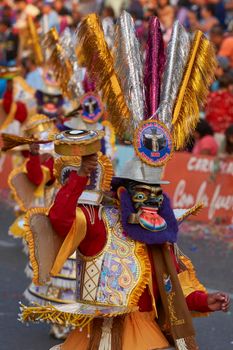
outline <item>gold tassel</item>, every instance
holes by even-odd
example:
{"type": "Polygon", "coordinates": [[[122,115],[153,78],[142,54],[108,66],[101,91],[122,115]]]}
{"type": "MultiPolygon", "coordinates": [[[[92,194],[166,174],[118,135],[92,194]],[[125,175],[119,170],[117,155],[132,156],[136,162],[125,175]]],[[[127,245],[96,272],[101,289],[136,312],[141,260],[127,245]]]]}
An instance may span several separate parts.
{"type": "Polygon", "coordinates": [[[42,144],[48,143],[53,141],[53,139],[47,140],[37,140],[30,138],[22,137],[15,135],[4,133],[2,133],[1,137],[2,135],[3,147],[0,149],[3,151],[7,151],[15,147],[22,145],[35,143],[42,144]]]}
{"type": "Polygon", "coordinates": [[[76,50],[76,51],[80,65],[85,66],[87,69],[89,74],[96,83],[97,89],[102,91],[102,98],[106,105],[109,115],[109,120],[115,129],[116,134],[120,137],[129,129],[130,112],[127,106],[118,77],[114,69],[114,65],[113,58],[104,37],[103,30],[98,17],[96,14],[91,14],[86,16],[81,23],[78,34],[79,36],[79,45],[76,50]]]}
{"type": "Polygon", "coordinates": [[[199,109],[204,103],[207,96],[210,83],[213,81],[216,64],[215,53],[212,45],[205,37],[201,31],[197,31],[192,44],[189,58],[182,81],[175,105],[173,113],[172,125],[173,127],[172,131],[175,148],[180,149],[185,146],[190,135],[197,125],[199,118],[199,109]]]}

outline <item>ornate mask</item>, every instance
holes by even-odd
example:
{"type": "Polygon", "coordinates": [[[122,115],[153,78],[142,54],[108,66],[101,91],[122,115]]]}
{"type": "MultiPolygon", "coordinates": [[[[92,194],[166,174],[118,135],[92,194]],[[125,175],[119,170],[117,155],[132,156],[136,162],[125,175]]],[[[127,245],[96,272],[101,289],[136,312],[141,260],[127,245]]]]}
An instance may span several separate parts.
{"type": "Polygon", "coordinates": [[[154,232],[164,230],[167,226],[166,221],[158,214],[158,210],[161,205],[163,201],[163,196],[161,187],[158,185],[154,185],[140,184],[130,183],[129,188],[129,192],[131,195],[131,199],[135,208],[137,212],[130,215],[129,219],[129,223],[135,223],[139,224],[146,229],[154,232]]]}

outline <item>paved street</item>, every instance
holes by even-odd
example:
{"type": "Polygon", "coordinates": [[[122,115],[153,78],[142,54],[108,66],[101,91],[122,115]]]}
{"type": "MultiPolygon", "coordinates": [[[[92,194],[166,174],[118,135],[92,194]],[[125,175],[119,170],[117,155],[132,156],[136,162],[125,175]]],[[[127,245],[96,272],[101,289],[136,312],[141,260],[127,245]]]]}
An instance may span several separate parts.
{"type": "MultiPolygon", "coordinates": [[[[26,264],[26,257],[22,251],[22,245],[20,240],[15,240],[7,235],[8,226],[12,223],[14,217],[11,209],[5,204],[0,203],[0,251],[1,263],[0,276],[1,280],[0,289],[0,333],[1,337],[0,350],[47,350],[57,342],[48,336],[49,326],[40,324],[27,326],[22,324],[17,321],[17,314],[19,310],[18,302],[22,299],[22,293],[29,282],[25,276],[23,271],[26,264]]],[[[194,240],[186,235],[182,235],[180,239],[180,245],[187,255],[191,257],[197,269],[200,280],[211,290],[221,289],[233,294],[233,251],[223,242],[217,242],[206,241],[199,239],[194,240]]],[[[195,324],[199,343],[201,350],[233,350],[233,311],[227,314],[217,313],[208,318],[200,319],[195,320],[195,324]]]]}

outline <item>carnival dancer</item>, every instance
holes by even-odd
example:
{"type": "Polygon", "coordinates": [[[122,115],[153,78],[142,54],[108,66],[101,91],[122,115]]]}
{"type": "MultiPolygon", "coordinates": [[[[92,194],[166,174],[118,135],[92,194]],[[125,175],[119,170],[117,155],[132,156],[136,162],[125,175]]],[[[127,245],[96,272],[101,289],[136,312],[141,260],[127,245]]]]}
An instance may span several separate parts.
{"type": "MultiPolygon", "coordinates": [[[[8,230],[9,234],[15,238],[23,238],[23,243],[25,238],[25,221],[24,217],[26,212],[29,208],[40,207],[49,207],[53,201],[54,197],[59,185],[55,180],[54,171],[60,171],[59,160],[54,167],[54,155],[53,142],[37,144],[36,140],[40,142],[49,141],[58,131],[55,126],[55,121],[43,115],[34,115],[26,125],[24,129],[25,139],[19,138],[15,139],[16,144],[31,142],[29,145],[29,156],[22,165],[13,169],[9,176],[9,185],[16,203],[15,211],[20,214],[8,230]]],[[[36,302],[41,305],[49,303],[56,304],[73,302],[75,298],[76,272],[75,262],[76,262],[75,256],[70,256],[64,264],[63,268],[58,275],[53,277],[50,282],[43,286],[38,287],[34,283],[30,283],[24,293],[24,296],[28,302],[36,302]]],[[[65,339],[67,334],[71,328],[55,326],[51,327],[50,334],[59,339],[65,339]]],[[[26,267],[25,272],[28,278],[32,279],[32,268],[30,262],[26,267]]],[[[24,251],[28,253],[26,244],[24,251]]],[[[8,134],[8,142],[10,141],[8,134]]],[[[12,147],[14,140],[12,139],[12,147]]]]}
{"type": "Polygon", "coordinates": [[[33,265],[35,282],[42,283],[51,275],[56,274],[68,256],[75,250],[77,255],[77,302],[69,305],[37,307],[22,307],[22,320],[28,321],[49,320],[56,323],[77,326],[65,342],[53,349],[72,350],[100,349],[113,350],[185,349],[198,350],[190,311],[202,313],[221,310],[228,311],[230,297],[224,293],[209,294],[197,279],[191,261],[177,249],[178,222],[201,207],[196,206],[175,216],[168,197],[164,192],[164,187],[168,182],[162,179],[163,168],[175,150],[183,147],[198,120],[199,107],[206,96],[215,66],[214,52],[211,45],[201,32],[197,31],[191,39],[180,24],[175,22],[165,66],[159,21],[153,17],[150,22],[145,79],[145,106],[144,99],[143,78],[139,47],[134,32],[133,19],[124,11],[117,25],[114,57],[109,52],[98,17],[93,13],[82,20],[79,31],[81,56],[89,72],[94,77],[97,87],[101,86],[104,100],[109,111],[109,117],[120,137],[128,132],[137,154],[127,164],[122,174],[113,181],[114,196],[105,195],[105,188],[97,193],[87,188],[97,167],[97,157],[95,153],[101,146],[101,134],[96,131],[67,131],[57,136],[54,144],[57,154],[83,157],[78,171],[72,171],[68,179],[58,193],[52,207],[47,211],[29,211],[27,218],[28,226],[27,238],[30,248],[30,257],[33,265]],[[102,198],[94,205],[83,205],[78,199],[84,194],[89,198],[102,198]],[[150,145],[154,135],[158,135],[156,150],[150,145]]]}
{"type": "Polygon", "coordinates": [[[76,55],[76,48],[78,41],[76,35],[72,34],[70,30],[67,27],[60,38],[54,28],[49,31],[44,39],[44,47],[48,54],[47,60],[50,67],[57,79],[57,83],[70,103],[70,105],[75,107],[64,117],[64,122],[58,126],[60,130],[82,129],[83,130],[105,130],[105,136],[102,142],[102,152],[112,159],[114,159],[115,151],[115,134],[113,126],[106,116],[106,111],[101,99],[101,90],[98,94],[94,80],[90,78],[85,68],[79,67],[78,60],[78,52],[76,55]],[[63,63],[65,59],[66,64],[63,63]]]}

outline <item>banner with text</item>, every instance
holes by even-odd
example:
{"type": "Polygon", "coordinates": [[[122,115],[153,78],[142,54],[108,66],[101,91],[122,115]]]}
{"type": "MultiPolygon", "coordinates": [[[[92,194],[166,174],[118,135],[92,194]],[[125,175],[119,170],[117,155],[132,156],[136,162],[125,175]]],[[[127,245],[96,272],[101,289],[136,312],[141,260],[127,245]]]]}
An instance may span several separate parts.
{"type": "Polygon", "coordinates": [[[233,224],[233,159],[232,157],[220,159],[208,156],[195,156],[188,153],[175,153],[173,157],[168,163],[165,169],[164,175],[164,179],[169,180],[171,184],[164,186],[164,189],[169,195],[172,200],[174,208],[189,208],[199,202],[203,203],[204,207],[197,216],[192,216],[193,220],[201,221],[205,222],[214,221],[227,224],[233,224]]]}

